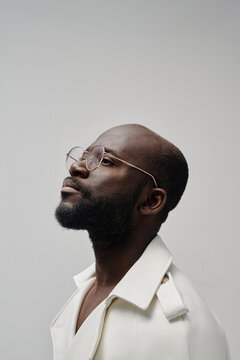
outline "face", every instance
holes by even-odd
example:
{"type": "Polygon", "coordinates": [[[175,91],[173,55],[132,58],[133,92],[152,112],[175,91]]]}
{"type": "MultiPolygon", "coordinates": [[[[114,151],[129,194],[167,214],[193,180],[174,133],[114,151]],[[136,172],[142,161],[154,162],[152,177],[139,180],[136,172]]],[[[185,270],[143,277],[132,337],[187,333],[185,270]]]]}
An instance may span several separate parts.
{"type": "MultiPolygon", "coordinates": [[[[56,218],[62,226],[71,229],[83,229],[88,231],[91,239],[95,248],[104,249],[118,246],[128,239],[134,228],[134,216],[136,203],[143,185],[144,175],[120,162],[114,161],[109,157],[106,156],[98,168],[90,172],[87,170],[85,160],[73,164],[70,169],[70,177],[65,179],[61,194],[61,201],[55,212],[56,218]]],[[[114,151],[115,155],[120,157],[125,155],[124,160],[131,160],[127,156],[126,147],[123,140],[120,141],[110,134],[110,136],[102,135],[90,146],[101,145],[105,146],[107,152],[114,151]]]]}

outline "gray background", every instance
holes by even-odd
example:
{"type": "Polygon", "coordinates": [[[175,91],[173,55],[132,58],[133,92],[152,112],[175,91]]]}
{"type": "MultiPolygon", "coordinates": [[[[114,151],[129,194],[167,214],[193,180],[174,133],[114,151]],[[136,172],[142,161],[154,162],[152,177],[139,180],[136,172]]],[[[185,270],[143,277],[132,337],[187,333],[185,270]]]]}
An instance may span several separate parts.
{"type": "Polygon", "coordinates": [[[53,358],[48,324],[74,289],[72,277],[93,261],[92,249],[86,233],[63,230],[54,220],[54,210],[59,201],[62,181],[68,175],[63,163],[66,150],[75,145],[87,146],[104,130],[118,124],[136,122],[149,127],[179,146],[189,161],[190,177],[185,195],[162,229],[161,235],[174,256],[175,262],[199,287],[203,296],[221,321],[228,337],[233,359],[238,359],[239,317],[239,153],[237,144],[239,132],[239,1],[214,1],[210,0],[192,1],[89,1],[51,1],[9,1],[1,2],[0,20],[1,54],[0,82],[1,144],[1,268],[1,359],[41,360],[53,358]]]}

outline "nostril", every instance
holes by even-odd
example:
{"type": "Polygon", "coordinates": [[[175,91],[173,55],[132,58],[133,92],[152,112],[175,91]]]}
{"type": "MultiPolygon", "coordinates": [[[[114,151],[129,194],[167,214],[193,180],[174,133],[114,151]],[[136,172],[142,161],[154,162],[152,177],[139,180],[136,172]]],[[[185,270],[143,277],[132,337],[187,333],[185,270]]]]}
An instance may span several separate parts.
{"type": "Polygon", "coordinates": [[[73,176],[80,176],[84,178],[88,177],[89,173],[89,172],[85,165],[85,161],[79,161],[72,164],[69,169],[69,173],[73,176]]]}

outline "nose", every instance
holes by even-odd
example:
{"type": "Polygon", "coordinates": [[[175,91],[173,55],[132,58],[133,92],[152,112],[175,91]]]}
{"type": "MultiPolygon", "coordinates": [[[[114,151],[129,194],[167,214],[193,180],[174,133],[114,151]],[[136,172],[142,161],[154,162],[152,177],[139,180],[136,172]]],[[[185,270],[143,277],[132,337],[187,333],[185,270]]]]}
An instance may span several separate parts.
{"type": "Polygon", "coordinates": [[[83,178],[87,178],[89,175],[89,171],[86,167],[86,160],[80,160],[82,161],[77,161],[72,164],[69,169],[69,172],[71,176],[79,176],[83,178]]]}

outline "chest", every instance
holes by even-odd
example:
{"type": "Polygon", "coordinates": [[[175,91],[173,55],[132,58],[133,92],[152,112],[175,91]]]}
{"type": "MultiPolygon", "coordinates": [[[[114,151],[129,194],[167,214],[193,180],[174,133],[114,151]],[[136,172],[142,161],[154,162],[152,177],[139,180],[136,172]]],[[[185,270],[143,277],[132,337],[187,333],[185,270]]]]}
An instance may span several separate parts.
{"type": "Polygon", "coordinates": [[[98,292],[97,293],[94,287],[92,287],[88,292],[83,300],[78,314],[76,326],[76,333],[83,323],[87,318],[100,303],[107,297],[111,290],[109,289],[102,290],[98,292]]]}

